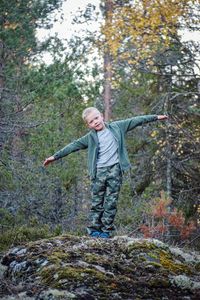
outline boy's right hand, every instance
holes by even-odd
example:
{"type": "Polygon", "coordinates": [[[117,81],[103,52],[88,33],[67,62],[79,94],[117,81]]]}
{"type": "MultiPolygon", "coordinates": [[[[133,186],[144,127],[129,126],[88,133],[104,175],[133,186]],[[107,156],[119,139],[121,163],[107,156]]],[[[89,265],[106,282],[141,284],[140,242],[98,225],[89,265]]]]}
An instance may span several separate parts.
{"type": "Polygon", "coordinates": [[[43,166],[46,166],[50,163],[54,161],[55,161],[55,160],[54,156],[50,156],[49,158],[45,159],[44,164],[43,162],[43,166]]]}

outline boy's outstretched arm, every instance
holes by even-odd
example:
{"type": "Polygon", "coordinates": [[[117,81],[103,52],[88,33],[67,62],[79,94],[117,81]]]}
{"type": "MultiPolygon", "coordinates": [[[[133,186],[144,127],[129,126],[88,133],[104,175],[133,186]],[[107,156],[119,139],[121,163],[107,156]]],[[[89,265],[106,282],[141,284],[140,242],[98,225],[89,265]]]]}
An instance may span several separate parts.
{"type": "Polygon", "coordinates": [[[169,117],[166,115],[159,115],[157,116],[158,120],[167,120],[169,117]]]}
{"type": "Polygon", "coordinates": [[[71,143],[66,145],[65,147],[58,151],[53,155],[45,159],[44,163],[43,161],[43,166],[46,166],[52,162],[70,154],[71,153],[82,149],[86,149],[88,146],[88,135],[90,134],[86,134],[86,135],[76,140],[71,143]]]}
{"type": "Polygon", "coordinates": [[[56,160],[55,159],[54,156],[50,156],[48,159],[47,157],[43,163],[43,166],[46,166],[52,162],[56,160]]]}
{"type": "Polygon", "coordinates": [[[155,115],[146,115],[138,116],[115,122],[122,130],[125,133],[133,129],[138,126],[140,126],[147,123],[159,120],[167,120],[168,118],[168,116],[166,115],[159,115],[153,114],[155,115]]]}

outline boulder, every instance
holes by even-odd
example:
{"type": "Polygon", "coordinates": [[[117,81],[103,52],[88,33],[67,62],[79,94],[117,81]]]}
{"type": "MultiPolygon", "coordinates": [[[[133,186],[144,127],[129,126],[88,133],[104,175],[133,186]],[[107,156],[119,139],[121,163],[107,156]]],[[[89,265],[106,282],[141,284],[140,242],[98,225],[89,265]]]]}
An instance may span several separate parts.
{"type": "Polygon", "coordinates": [[[3,257],[1,263],[4,269],[1,282],[0,295],[1,299],[21,299],[25,300],[34,299],[40,300],[69,299],[85,299],[89,300],[104,299],[135,299],[191,300],[200,299],[200,255],[196,253],[184,251],[178,248],[174,248],[155,239],[131,238],[127,236],[119,236],[109,239],[92,238],[84,236],[81,237],[69,235],[63,235],[54,238],[41,240],[24,244],[9,250],[3,257]]]}

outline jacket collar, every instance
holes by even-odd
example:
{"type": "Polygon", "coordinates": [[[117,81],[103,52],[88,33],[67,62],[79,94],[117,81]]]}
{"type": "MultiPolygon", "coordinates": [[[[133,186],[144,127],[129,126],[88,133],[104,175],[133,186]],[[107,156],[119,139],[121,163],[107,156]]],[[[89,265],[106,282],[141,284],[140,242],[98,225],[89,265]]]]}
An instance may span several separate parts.
{"type": "MultiPolygon", "coordinates": [[[[90,133],[91,131],[91,135],[97,145],[98,145],[98,140],[97,131],[95,129],[91,129],[90,133]]],[[[109,128],[109,125],[106,121],[105,123],[105,127],[108,128],[109,128]]]]}
{"type": "MultiPolygon", "coordinates": [[[[92,129],[90,130],[92,135],[95,136],[97,136],[97,131],[94,129],[92,129]]],[[[104,123],[106,128],[109,128],[109,123],[105,122],[104,123]]]]}
{"type": "Polygon", "coordinates": [[[96,130],[92,129],[91,129],[90,133],[91,131],[91,135],[96,144],[98,144],[98,139],[96,130]]]}

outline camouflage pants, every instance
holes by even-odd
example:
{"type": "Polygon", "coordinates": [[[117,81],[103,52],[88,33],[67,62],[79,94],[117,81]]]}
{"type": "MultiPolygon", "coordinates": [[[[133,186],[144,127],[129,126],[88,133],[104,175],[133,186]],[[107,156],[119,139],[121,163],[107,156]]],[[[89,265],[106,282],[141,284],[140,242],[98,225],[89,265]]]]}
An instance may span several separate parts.
{"type": "Polygon", "coordinates": [[[120,190],[122,182],[122,175],[119,164],[115,164],[115,165],[107,167],[97,169],[96,178],[92,181],[91,188],[92,201],[92,205],[90,213],[90,219],[91,225],[87,228],[89,233],[96,230],[106,232],[112,233],[115,228],[113,223],[117,210],[117,203],[120,190]]]}

